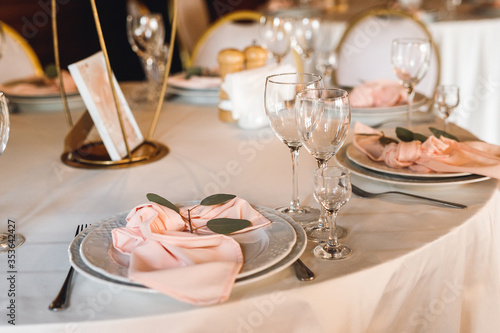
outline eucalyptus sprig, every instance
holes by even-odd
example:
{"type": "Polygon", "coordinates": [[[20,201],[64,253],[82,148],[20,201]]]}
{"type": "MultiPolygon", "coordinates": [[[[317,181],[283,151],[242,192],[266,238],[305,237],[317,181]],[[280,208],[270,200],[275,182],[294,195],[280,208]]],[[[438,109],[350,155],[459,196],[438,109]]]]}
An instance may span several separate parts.
{"type": "Polygon", "coordinates": [[[413,132],[405,128],[401,127],[397,127],[395,131],[397,136],[401,141],[406,142],[411,142],[416,140],[422,142],[422,143],[426,141],[427,139],[428,138],[424,135],[416,132],[413,132]]]}
{"type": "MultiPolygon", "coordinates": [[[[251,221],[244,219],[221,218],[217,218],[208,221],[206,225],[213,232],[221,234],[230,234],[248,227],[251,225],[251,221]]],[[[224,204],[235,198],[237,195],[227,194],[214,194],[203,199],[200,204],[188,210],[188,216],[187,220],[191,233],[195,232],[191,221],[191,211],[200,206],[211,206],[224,204]]],[[[180,215],[184,219],[177,206],[176,206],[166,199],[156,194],[148,193],[147,196],[148,200],[172,209],[180,215]]]]}

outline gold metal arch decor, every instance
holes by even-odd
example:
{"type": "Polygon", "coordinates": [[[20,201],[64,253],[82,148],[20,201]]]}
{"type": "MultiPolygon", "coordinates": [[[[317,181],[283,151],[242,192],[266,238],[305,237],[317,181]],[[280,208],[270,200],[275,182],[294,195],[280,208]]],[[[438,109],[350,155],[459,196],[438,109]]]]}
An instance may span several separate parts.
{"type": "Polygon", "coordinates": [[[90,0],[100,45],[105,59],[107,74],[109,80],[122,135],[125,144],[127,155],[120,160],[114,161],[110,158],[102,141],[94,142],[85,142],[94,124],[87,110],[74,124],[68,105],[67,98],[63,83],[60,63],[58,35],[57,30],[57,7],[56,0],[51,0],[52,12],[52,28],[55,63],[59,82],[61,89],[61,95],[67,123],[70,129],[65,138],[64,149],[61,159],[64,163],[73,167],[90,169],[103,168],[123,168],[153,162],[167,155],[169,151],[168,147],[158,142],[152,140],[159,118],[162,107],[172,60],[177,24],[177,0],[172,0],[172,7],[173,13],[171,25],[172,25],[169,47],[169,52],[164,75],[163,82],[151,125],[147,136],[141,145],[131,152],[125,131],[123,117],[113,80],[113,76],[105,42],[103,35],[95,0],[90,0]]]}

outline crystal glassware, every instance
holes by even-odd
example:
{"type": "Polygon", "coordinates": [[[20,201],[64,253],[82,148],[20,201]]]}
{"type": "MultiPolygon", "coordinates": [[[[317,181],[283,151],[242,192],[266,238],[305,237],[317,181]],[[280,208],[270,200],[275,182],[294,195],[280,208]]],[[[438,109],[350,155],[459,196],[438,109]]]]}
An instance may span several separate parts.
{"type": "Polygon", "coordinates": [[[148,13],[150,14],[130,15],[127,16],[127,36],[132,49],[140,58],[146,75],[148,91],[147,96],[148,101],[154,101],[157,97],[158,83],[154,78],[154,71],[162,64],[158,64],[159,61],[165,62],[164,51],[165,28],[162,15],[158,13],[148,13]]]}
{"type": "Polygon", "coordinates": [[[298,176],[297,171],[299,156],[299,151],[302,145],[297,129],[295,114],[295,97],[297,93],[308,88],[322,88],[322,80],[321,76],[315,74],[299,73],[287,73],[268,76],[266,79],[264,101],[265,99],[265,111],[271,127],[276,136],[289,148],[292,158],[292,200],[289,206],[278,209],[287,214],[300,223],[305,223],[313,221],[317,219],[319,215],[319,211],[311,207],[305,207],[300,205],[298,190],[298,176]]]}
{"type": "Polygon", "coordinates": [[[350,174],[349,170],[339,167],[327,167],[317,169],[314,174],[315,187],[314,190],[314,195],[317,201],[325,208],[330,231],[328,241],[324,244],[320,244],[315,247],[313,251],[314,255],[322,259],[335,260],[343,259],[347,257],[351,254],[351,249],[345,245],[338,242],[336,225],[336,221],[340,208],[350,200],[352,189],[351,190],[350,174]]]}
{"type": "MultiPolygon", "coordinates": [[[[5,96],[1,91],[0,94],[0,155],[4,152],[9,136],[10,127],[9,114],[7,103],[5,96]]],[[[24,237],[14,231],[9,231],[6,233],[0,233],[0,253],[5,253],[18,247],[25,241],[24,237]]]]}
{"type": "Polygon", "coordinates": [[[391,52],[392,56],[392,64],[395,73],[408,93],[408,101],[407,124],[408,129],[412,129],[412,105],[415,92],[415,86],[419,83],[426,73],[430,64],[431,50],[431,45],[429,40],[425,39],[411,39],[395,39],[392,43],[392,48],[391,52]]]}
{"type": "Polygon", "coordinates": [[[459,105],[459,87],[455,85],[439,85],[436,90],[434,100],[437,109],[442,116],[444,120],[444,131],[448,131],[448,121],[449,117],[454,109],[459,105]]]}
{"type": "Polygon", "coordinates": [[[265,46],[273,55],[273,56],[279,65],[282,60],[288,53],[291,47],[291,42],[290,37],[292,30],[292,23],[289,18],[274,16],[262,16],[259,23],[259,32],[262,40],[265,46]]]}
{"type": "MultiPolygon", "coordinates": [[[[337,153],[344,143],[347,136],[350,125],[351,112],[348,94],[345,90],[339,89],[307,89],[297,93],[295,105],[297,128],[301,142],[308,152],[316,159],[319,168],[326,168],[330,159],[337,153]]],[[[326,220],[326,212],[322,205],[321,214],[319,220],[311,223],[304,226],[309,240],[317,242],[323,242],[327,240],[330,233],[326,220]]],[[[342,238],[347,235],[347,230],[340,226],[337,231],[337,237],[342,238]]]]}

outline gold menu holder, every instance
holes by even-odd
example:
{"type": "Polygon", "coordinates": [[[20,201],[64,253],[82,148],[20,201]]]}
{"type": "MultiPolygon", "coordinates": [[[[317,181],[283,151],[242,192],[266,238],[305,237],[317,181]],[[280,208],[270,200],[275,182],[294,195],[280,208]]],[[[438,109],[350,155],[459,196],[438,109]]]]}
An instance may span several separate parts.
{"type": "Polygon", "coordinates": [[[61,88],[61,95],[67,123],[70,129],[64,140],[64,152],[61,157],[62,161],[66,164],[74,167],[91,169],[100,168],[123,168],[153,162],[167,155],[169,151],[168,147],[158,142],[152,140],[158,121],[164,98],[171,66],[177,25],[177,0],[173,0],[173,11],[172,26],[168,57],[161,90],[151,125],[147,137],[141,145],[131,152],[125,132],[122,114],[118,101],[117,93],[113,84],[113,76],[96,6],[95,0],[90,0],[100,45],[105,59],[107,72],[118,116],[121,131],[127,153],[126,157],[116,161],[111,160],[102,141],[92,142],[86,142],[94,124],[87,110],[74,125],[69,109],[66,94],[63,83],[60,64],[56,14],[57,8],[56,0],[51,0],[53,41],[55,61],[59,83],[61,88]]]}

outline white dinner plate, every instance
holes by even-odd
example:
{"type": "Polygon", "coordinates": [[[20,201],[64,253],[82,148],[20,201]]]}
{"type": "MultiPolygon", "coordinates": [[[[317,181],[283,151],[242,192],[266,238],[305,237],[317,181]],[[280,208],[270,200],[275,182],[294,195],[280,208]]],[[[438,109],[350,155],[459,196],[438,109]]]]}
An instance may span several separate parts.
{"type": "Polygon", "coordinates": [[[218,93],[220,87],[221,79],[218,77],[199,77],[204,82],[196,81],[191,81],[185,78],[186,75],[183,71],[182,73],[176,74],[170,77],[168,81],[168,86],[181,90],[196,92],[204,91],[207,92],[214,92],[218,93]],[[208,80],[211,86],[207,86],[207,81],[208,80]],[[212,82],[214,84],[212,87],[212,82]]]}
{"type": "Polygon", "coordinates": [[[370,158],[356,148],[353,144],[349,144],[346,150],[347,158],[353,162],[367,169],[375,171],[382,173],[385,173],[403,177],[424,178],[424,179],[433,178],[449,178],[458,177],[471,175],[471,173],[460,173],[456,172],[450,173],[442,173],[438,172],[428,173],[421,173],[405,168],[398,169],[389,167],[383,162],[379,162],[371,160],[370,158]]]}
{"type": "MultiPolygon", "coordinates": [[[[61,94],[39,95],[18,95],[6,94],[9,101],[19,112],[59,112],[64,110],[61,94]]],[[[73,111],[77,111],[85,109],[85,105],[79,93],[77,92],[67,94],[67,100],[69,109],[73,111]]]]}
{"type": "MultiPolygon", "coordinates": [[[[260,212],[264,214],[273,216],[273,224],[275,218],[280,218],[290,224],[295,233],[296,241],[291,250],[282,260],[269,267],[251,275],[237,279],[235,285],[237,286],[250,283],[262,279],[279,272],[290,266],[294,262],[301,256],[305,249],[307,244],[307,238],[304,229],[297,223],[289,217],[272,209],[264,207],[257,207],[260,212]]],[[[88,227],[77,236],[70,245],[68,250],[71,264],[81,274],[97,282],[109,284],[117,284],[126,289],[136,291],[152,293],[156,293],[156,291],[140,285],[121,281],[102,274],[89,267],[82,258],[80,249],[83,241],[89,233],[98,228],[109,219],[103,219],[88,227]]]]}
{"type": "MultiPolygon", "coordinates": [[[[368,116],[372,116],[376,115],[379,116],[383,116],[399,114],[405,114],[408,110],[408,106],[409,105],[405,104],[398,105],[389,107],[351,107],[351,114],[361,116],[363,115],[368,116]]],[[[416,92],[412,106],[412,110],[416,110],[428,102],[428,98],[424,95],[416,92]]]]}
{"type": "Polygon", "coordinates": [[[489,177],[471,174],[467,176],[451,177],[428,178],[405,176],[400,176],[393,174],[374,171],[363,167],[351,161],[347,156],[347,146],[343,146],[338,152],[335,157],[339,165],[348,168],[352,173],[364,178],[387,183],[402,185],[434,186],[451,185],[459,185],[483,181],[489,179],[489,177]]]}

